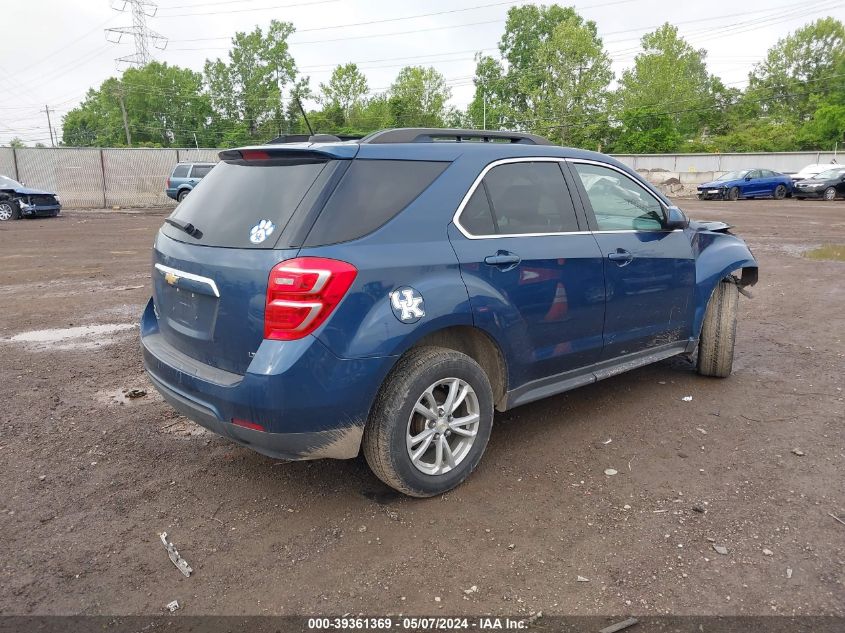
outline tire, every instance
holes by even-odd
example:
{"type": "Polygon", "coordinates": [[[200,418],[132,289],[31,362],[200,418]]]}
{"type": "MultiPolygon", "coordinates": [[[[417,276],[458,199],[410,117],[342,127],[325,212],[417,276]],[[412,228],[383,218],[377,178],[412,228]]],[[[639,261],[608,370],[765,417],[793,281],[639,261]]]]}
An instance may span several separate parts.
{"type": "Polygon", "coordinates": [[[714,289],[707,307],[703,323],[698,347],[697,370],[700,375],[725,378],[731,374],[735,343],[739,291],[734,281],[723,281],[714,289]]]}
{"type": "Polygon", "coordinates": [[[20,219],[20,209],[16,201],[12,200],[2,200],[0,203],[0,221],[10,221],[20,219]]]}
{"type": "Polygon", "coordinates": [[[735,201],[739,199],[740,195],[740,191],[739,188],[734,186],[735,187],[731,187],[727,194],[727,199],[731,201],[735,201]]]}
{"type": "Polygon", "coordinates": [[[785,185],[780,184],[774,189],[773,196],[776,200],[781,200],[785,198],[787,194],[787,189],[785,185]]]}
{"type": "Polygon", "coordinates": [[[184,189],[180,191],[179,191],[177,195],[177,203],[181,203],[188,194],[190,190],[184,189]]]}
{"type": "Polygon", "coordinates": [[[487,445],[493,423],[493,395],[488,377],[478,364],[467,355],[450,349],[426,346],[412,349],[399,360],[381,387],[365,430],[363,440],[364,456],[373,473],[387,485],[409,496],[429,497],[444,493],[462,483],[476,467],[487,445]],[[465,386],[470,389],[455,410],[455,421],[441,407],[435,412],[434,407],[446,404],[450,391],[461,394],[465,386]],[[437,418],[436,422],[419,413],[419,405],[437,418]],[[447,444],[455,465],[449,464],[443,442],[447,444]],[[425,438],[414,443],[411,437],[424,434],[425,438]],[[477,417],[477,421],[455,424],[460,419],[469,420],[477,417]],[[416,462],[410,452],[421,452],[416,462]],[[427,394],[435,398],[433,404],[427,394]]]}
{"type": "Polygon", "coordinates": [[[834,187],[829,187],[824,190],[823,195],[823,199],[827,201],[832,201],[836,199],[836,191],[834,187]]]}

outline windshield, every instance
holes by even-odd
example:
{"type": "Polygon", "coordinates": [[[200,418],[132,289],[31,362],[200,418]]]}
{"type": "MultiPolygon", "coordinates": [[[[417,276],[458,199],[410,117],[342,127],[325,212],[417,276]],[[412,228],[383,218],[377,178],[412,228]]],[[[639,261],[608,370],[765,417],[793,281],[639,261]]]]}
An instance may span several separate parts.
{"type": "Polygon", "coordinates": [[[742,170],[740,171],[732,171],[725,174],[716,179],[719,181],[738,180],[744,178],[751,170],[742,170]]]}
{"type": "Polygon", "coordinates": [[[838,168],[834,169],[830,169],[820,173],[816,177],[817,179],[822,180],[830,180],[835,179],[845,173],[845,168],[838,168]]]}
{"type": "Polygon", "coordinates": [[[14,180],[5,176],[0,175],[0,188],[21,188],[22,186],[21,184],[14,180]]]}

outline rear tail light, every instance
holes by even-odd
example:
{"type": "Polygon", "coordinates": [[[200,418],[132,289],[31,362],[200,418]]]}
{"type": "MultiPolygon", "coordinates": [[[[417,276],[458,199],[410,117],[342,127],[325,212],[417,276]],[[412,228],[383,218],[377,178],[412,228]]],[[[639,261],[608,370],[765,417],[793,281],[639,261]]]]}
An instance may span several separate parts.
{"type": "Polygon", "coordinates": [[[166,184],[166,188],[171,188],[171,180],[168,176],[166,184]]]}
{"type": "Polygon", "coordinates": [[[348,263],[332,259],[312,257],[301,257],[279,263],[272,269],[269,277],[265,311],[264,338],[275,340],[294,340],[302,338],[314,331],[327,319],[351,286],[357,274],[356,268],[348,263]]]}

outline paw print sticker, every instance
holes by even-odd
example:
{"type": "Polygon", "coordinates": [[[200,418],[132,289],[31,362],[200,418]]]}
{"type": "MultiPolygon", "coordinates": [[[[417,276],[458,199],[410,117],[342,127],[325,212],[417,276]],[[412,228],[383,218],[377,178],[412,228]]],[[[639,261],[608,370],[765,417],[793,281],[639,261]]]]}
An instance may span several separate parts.
{"type": "Polygon", "coordinates": [[[265,241],[275,230],[275,226],[272,221],[266,219],[261,221],[250,229],[249,240],[254,244],[259,244],[265,241]]]}

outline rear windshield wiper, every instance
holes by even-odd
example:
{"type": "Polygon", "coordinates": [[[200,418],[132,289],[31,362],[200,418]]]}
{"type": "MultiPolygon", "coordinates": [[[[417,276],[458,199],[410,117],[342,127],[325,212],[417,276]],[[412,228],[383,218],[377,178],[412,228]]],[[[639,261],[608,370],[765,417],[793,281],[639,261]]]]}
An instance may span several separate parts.
{"type": "Polygon", "coordinates": [[[200,230],[190,223],[184,223],[174,219],[170,218],[165,218],[165,223],[169,224],[183,231],[189,235],[197,239],[201,239],[203,234],[200,230]]]}

